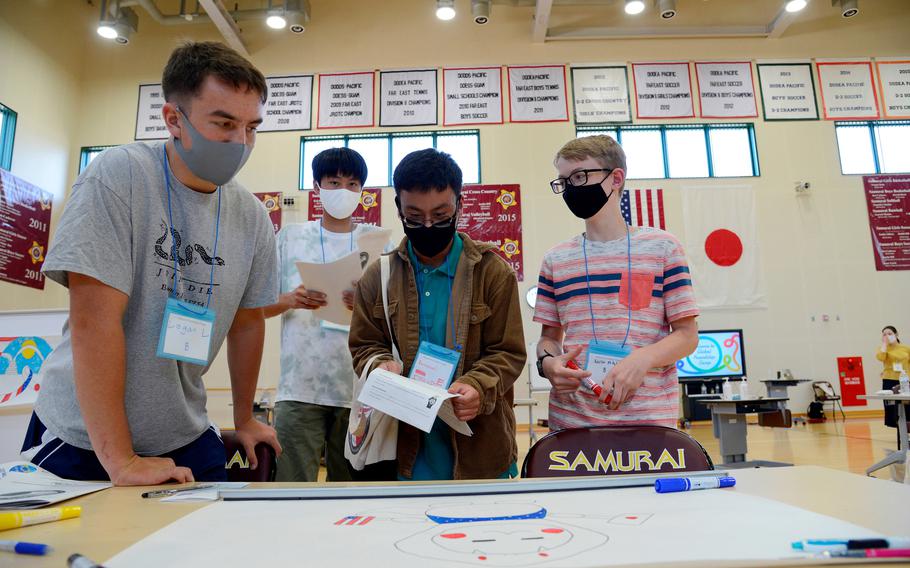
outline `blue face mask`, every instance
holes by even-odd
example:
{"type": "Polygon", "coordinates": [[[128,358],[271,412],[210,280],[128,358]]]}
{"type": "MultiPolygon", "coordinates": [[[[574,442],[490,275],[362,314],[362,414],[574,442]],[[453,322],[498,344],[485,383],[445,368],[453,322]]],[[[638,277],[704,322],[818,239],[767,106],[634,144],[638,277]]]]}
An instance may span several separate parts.
{"type": "Polygon", "coordinates": [[[180,139],[175,139],[175,148],[178,154],[192,173],[197,177],[219,186],[223,185],[232,179],[244,165],[251,153],[252,147],[246,144],[231,142],[218,142],[207,139],[193,126],[184,112],[178,108],[185,127],[184,131],[188,132],[191,142],[191,149],[186,149],[180,139]]]}

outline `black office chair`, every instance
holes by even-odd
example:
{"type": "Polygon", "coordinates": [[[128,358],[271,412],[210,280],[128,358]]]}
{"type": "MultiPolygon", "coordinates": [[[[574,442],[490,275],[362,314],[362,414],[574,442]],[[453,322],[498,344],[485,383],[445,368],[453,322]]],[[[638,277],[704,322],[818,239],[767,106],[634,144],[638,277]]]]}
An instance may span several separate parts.
{"type": "Polygon", "coordinates": [[[836,421],[836,411],[839,407],[843,420],[847,419],[846,418],[841,402],[841,396],[836,393],[832,384],[828,381],[814,381],[812,385],[816,402],[825,403],[830,402],[832,405],[832,416],[836,421]]]}

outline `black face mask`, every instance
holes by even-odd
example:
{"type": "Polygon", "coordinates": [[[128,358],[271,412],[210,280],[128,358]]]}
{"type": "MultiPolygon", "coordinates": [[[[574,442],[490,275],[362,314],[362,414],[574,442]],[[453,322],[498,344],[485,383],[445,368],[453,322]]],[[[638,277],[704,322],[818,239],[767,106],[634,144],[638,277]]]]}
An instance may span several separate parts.
{"type": "Polygon", "coordinates": [[[562,195],[565,202],[572,213],[577,217],[584,219],[588,219],[594,216],[606,205],[613,193],[612,189],[609,195],[604,193],[601,183],[595,184],[580,186],[567,185],[565,190],[562,195]]]}
{"type": "Polygon", "coordinates": [[[455,217],[450,226],[443,228],[432,226],[428,227],[424,226],[412,228],[403,225],[405,234],[408,238],[413,248],[422,255],[426,257],[433,257],[442,252],[451,242],[455,234],[457,226],[457,217],[455,217]]]}

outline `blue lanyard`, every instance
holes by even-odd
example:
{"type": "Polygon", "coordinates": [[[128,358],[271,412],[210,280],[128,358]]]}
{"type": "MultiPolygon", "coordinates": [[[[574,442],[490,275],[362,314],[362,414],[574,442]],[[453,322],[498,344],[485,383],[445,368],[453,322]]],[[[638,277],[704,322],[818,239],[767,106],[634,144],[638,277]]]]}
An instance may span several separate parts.
{"type": "MultiPolygon", "coordinates": [[[[449,289],[449,297],[447,304],[450,308],[452,312],[452,318],[451,323],[453,344],[456,351],[462,351],[462,346],[457,342],[455,322],[457,320],[455,307],[452,303],[453,287],[452,281],[454,277],[449,275],[451,259],[451,251],[446,261],[446,270],[445,272],[449,289]]],[[[416,275],[416,282],[418,290],[418,309],[420,312],[420,306],[423,296],[423,278],[421,274],[421,264],[417,260],[416,275]]],[[[428,338],[429,334],[429,329],[425,329],[420,319],[420,315],[418,315],[419,326],[421,333],[424,337],[428,338]]]]}
{"type": "MultiPolygon", "coordinates": [[[[627,327],[622,345],[624,347],[629,336],[631,324],[632,285],[631,274],[631,247],[630,230],[628,225],[626,225],[627,233],[627,252],[628,270],[627,274],[628,302],[628,316],[627,327]]],[[[595,342],[598,342],[593,308],[592,295],[588,266],[588,262],[586,250],[586,234],[583,234],[583,248],[586,282],[588,295],[589,311],[591,319],[592,330],[595,342]]]]}
{"type": "MultiPolygon", "coordinates": [[[[327,264],[324,244],[323,222],[320,218],[320,242],[322,254],[322,263],[327,264]]],[[[353,238],[354,226],[350,233],[350,252],[354,252],[353,243],[353,238]]]]}
{"type": "MultiPolygon", "coordinates": [[[[174,227],[172,215],[171,192],[171,187],[169,173],[169,166],[166,151],[166,146],[163,146],[164,164],[164,170],[166,181],[169,224],[168,228],[172,242],[171,248],[171,252],[174,262],[173,286],[170,296],[176,298],[178,264],[177,259],[178,251],[173,237],[174,227]]],[[[213,250],[212,259],[216,258],[219,235],[221,204],[221,188],[219,185],[216,189],[218,196],[213,250]]],[[[213,288],[214,262],[212,262],[210,273],[210,283],[207,290],[207,298],[205,307],[202,312],[196,312],[187,306],[188,311],[200,315],[205,314],[209,307],[213,288]]]]}

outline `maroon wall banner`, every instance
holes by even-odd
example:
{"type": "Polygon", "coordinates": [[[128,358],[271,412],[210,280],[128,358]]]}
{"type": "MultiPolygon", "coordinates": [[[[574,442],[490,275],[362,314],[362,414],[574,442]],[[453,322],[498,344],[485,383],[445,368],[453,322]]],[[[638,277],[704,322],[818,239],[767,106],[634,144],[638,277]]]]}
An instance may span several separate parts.
{"type": "Polygon", "coordinates": [[[868,402],[864,399],[859,399],[858,396],[867,394],[865,389],[864,376],[862,357],[856,356],[851,357],[838,357],[837,361],[842,400],[844,406],[866,406],[868,402]]]}
{"type": "Polygon", "coordinates": [[[41,269],[48,246],[50,221],[51,222],[52,195],[4,170],[0,170],[0,280],[38,289],[44,290],[44,276],[41,269]]]}
{"type": "Polygon", "coordinates": [[[518,184],[508,185],[464,185],[462,192],[462,210],[457,229],[468,234],[472,239],[491,243],[496,245],[500,254],[510,265],[516,273],[518,281],[523,281],[522,227],[520,189],[518,184]]]}
{"type": "MultiPolygon", "coordinates": [[[[355,223],[381,226],[381,189],[377,188],[371,189],[364,189],[362,193],[360,203],[351,217],[355,223]]],[[[321,218],[323,214],[323,209],[320,201],[317,192],[310,190],[309,195],[308,220],[313,221],[321,218]]]]}
{"type": "Polygon", "coordinates": [[[876,269],[880,271],[891,270],[910,270],[910,175],[863,176],[876,269]]]}
{"type": "Polygon", "coordinates": [[[262,202],[268,213],[276,234],[278,233],[282,225],[282,194],[279,192],[273,194],[267,193],[254,193],[255,196],[262,202]]]}

